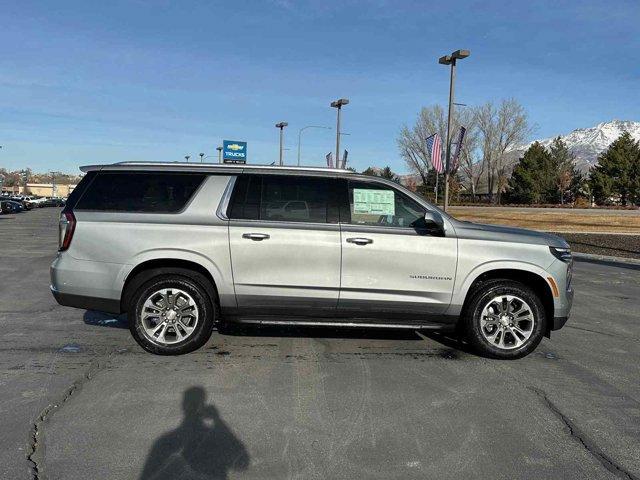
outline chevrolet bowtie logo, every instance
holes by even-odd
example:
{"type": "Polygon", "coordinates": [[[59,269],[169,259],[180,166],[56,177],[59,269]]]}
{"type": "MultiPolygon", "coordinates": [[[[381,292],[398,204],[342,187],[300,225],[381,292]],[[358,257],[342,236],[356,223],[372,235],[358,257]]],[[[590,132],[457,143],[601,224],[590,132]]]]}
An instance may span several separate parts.
{"type": "Polygon", "coordinates": [[[227,149],[230,150],[236,151],[241,150],[245,147],[242,146],[237,144],[232,144],[227,146],[227,149]]]}

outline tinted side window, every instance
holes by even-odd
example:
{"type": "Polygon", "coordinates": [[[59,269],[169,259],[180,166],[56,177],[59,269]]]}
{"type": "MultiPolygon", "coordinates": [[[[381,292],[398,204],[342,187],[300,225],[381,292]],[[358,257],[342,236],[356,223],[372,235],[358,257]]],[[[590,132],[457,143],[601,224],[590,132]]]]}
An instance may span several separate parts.
{"type": "Polygon", "coordinates": [[[329,193],[329,183],[327,179],[305,177],[283,176],[275,176],[265,175],[263,179],[263,185],[261,203],[261,212],[260,219],[265,220],[276,220],[298,222],[327,223],[327,209],[329,193]]]}
{"type": "Polygon", "coordinates": [[[410,228],[423,227],[425,210],[422,206],[397,190],[382,184],[362,182],[349,182],[349,198],[351,219],[350,223],[354,224],[410,228]]]}
{"type": "Polygon", "coordinates": [[[335,188],[333,179],[282,175],[242,175],[236,182],[228,214],[230,219],[241,219],[317,223],[337,223],[337,200],[332,198],[331,191],[335,188]]]}
{"type": "Polygon", "coordinates": [[[260,211],[260,201],[262,185],[262,177],[257,175],[242,175],[237,178],[232,195],[229,208],[227,214],[228,218],[233,219],[241,219],[258,220],[260,211]]]}
{"type": "Polygon", "coordinates": [[[199,174],[159,172],[99,172],[79,200],[75,208],[79,210],[155,213],[174,213],[180,211],[186,204],[203,181],[206,175],[199,174]]]}
{"type": "Polygon", "coordinates": [[[64,210],[67,211],[71,210],[75,207],[78,200],[84,192],[93,181],[98,172],[94,171],[91,171],[86,174],[70,194],[65,202],[65,206],[64,210]]]}

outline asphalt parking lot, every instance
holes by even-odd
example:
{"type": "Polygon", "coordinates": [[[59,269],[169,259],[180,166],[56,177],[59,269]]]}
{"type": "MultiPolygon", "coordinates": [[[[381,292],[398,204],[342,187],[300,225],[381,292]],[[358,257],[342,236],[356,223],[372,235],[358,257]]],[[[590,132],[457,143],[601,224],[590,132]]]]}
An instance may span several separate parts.
{"type": "Polygon", "coordinates": [[[57,306],[49,292],[48,268],[57,247],[57,207],[0,218],[0,478],[91,479],[318,478],[417,478],[640,479],[640,267],[580,261],[575,265],[575,305],[570,323],[525,359],[508,362],[479,358],[451,339],[407,333],[300,329],[237,330],[215,334],[204,349],[183,357],[157,357],[146,353],[133,342],[123,318],[57,306]]]}

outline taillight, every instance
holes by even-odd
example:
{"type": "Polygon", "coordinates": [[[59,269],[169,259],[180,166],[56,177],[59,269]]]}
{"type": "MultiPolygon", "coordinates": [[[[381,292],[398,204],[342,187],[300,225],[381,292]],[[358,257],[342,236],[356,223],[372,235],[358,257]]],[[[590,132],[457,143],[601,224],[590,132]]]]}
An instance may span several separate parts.
{"type": "Polygon", "coordinates": [[[75,217],[72,212],[68,211],[63,211],[60,216],[59,227],[59,251],[63,251],[68,249],[70,245],[76,225],[76,221],[75,217]]]}

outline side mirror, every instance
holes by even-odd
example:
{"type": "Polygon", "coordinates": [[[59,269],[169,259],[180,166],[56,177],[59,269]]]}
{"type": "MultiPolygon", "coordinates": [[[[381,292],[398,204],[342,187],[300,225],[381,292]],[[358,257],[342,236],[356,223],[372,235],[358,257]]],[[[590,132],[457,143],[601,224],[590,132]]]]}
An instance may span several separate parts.
{"type": "Polygon", "coordinates": [[[437,212],[428,210],[426,211],[424,216],[425,222],[428,226],[436,226],[443,231],[444,227],[444,221],[441,215],[437,212]]]}

